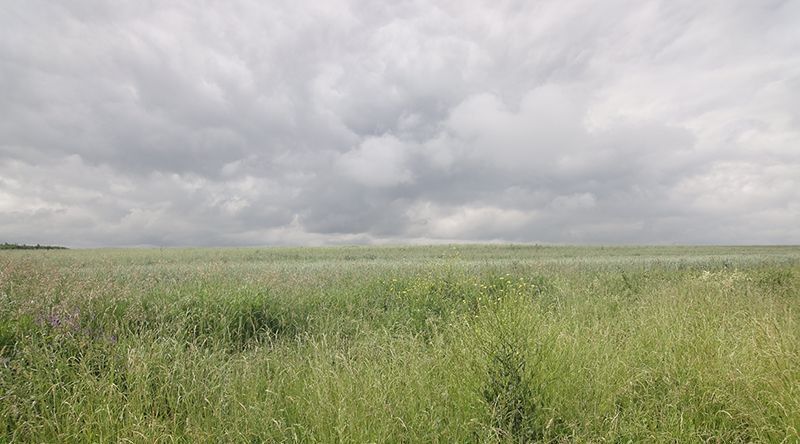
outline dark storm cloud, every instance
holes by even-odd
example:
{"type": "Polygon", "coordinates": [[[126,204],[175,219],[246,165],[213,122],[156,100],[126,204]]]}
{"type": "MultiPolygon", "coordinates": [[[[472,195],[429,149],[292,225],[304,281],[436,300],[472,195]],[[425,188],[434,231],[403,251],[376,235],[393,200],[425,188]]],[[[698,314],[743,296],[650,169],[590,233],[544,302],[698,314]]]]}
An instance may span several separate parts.
{"type": "Polygon", "coordinates": [[[797,2],[544,2],[255,2],[115,2],[78,1],[65,3],[13,0],[0,5],[0,236],[6,241],[59,243],[71,245],[212,245],[432,241],[800,243],[800,111],[800,33],[796,30],[800,9],[797,2]]]}

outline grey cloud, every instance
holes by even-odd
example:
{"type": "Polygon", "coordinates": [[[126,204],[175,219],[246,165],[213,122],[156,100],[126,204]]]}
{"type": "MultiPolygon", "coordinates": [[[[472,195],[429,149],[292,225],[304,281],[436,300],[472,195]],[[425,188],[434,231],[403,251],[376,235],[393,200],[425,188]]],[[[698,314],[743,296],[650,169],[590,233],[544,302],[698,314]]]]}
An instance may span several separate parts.
{"type": "Polygon", "coordinates": [[[466,241],[676,243],[798,243],[800,147],[800,50],[798,2],[602,2],[417,2],[261,2],[246,0],[227,2],[118,2],[76,1],[65,4],[12,0],[0,6],[0,207],[0,240],[85,245],[216,245],[466,241]]]}

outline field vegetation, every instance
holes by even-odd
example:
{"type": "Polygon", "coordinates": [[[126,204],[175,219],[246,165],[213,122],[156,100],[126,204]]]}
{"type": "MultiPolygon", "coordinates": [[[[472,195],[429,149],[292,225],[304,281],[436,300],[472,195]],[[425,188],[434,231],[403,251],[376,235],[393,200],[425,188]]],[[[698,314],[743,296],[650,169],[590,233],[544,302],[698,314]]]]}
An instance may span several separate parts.
{"type": "Polygon", "coordinates": [[[798,442],[800,436],[800,247],[561,247],[480,246],[223,249],[42,250],[0,251],[0,442],[707,442],[798,442]]]}

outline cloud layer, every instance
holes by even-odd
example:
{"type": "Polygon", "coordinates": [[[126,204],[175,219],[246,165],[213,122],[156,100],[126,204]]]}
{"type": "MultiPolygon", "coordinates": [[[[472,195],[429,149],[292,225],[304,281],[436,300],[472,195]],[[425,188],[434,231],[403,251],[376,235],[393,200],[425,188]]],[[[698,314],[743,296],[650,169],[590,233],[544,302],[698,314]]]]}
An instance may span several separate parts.
{"type": "Polygon", "coordinates": [[[800,3],[789,1],[607,1],[398,1],[263,2],[252,0],[218,1],[126,2],[9,0],[0,9],[0,241],[53,243],[74,246],[161,245],[231,245],[483,241],[565,243],[800,243],[800,30],[800,3]]]}

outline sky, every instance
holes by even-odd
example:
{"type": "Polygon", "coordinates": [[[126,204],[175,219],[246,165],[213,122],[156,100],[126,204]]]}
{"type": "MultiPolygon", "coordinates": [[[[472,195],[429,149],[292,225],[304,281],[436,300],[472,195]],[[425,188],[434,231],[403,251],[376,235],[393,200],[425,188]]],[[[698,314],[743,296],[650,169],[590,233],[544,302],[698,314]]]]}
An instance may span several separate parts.
{"type": "Polygon", "coordinates": [[[74,247],[294,245],[481,242],[560,244],[800,244],[800,2],[791,0],[537,1],[314,1],[206,0],[202,1],[4,0],[0,5],[0,242],[56,244],[74,247]]]}

